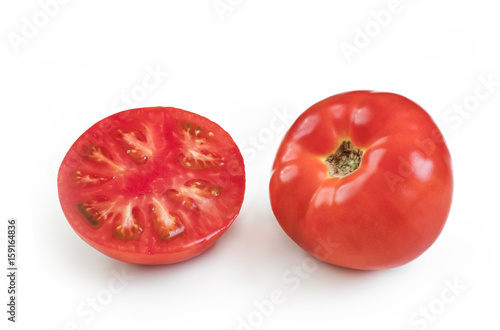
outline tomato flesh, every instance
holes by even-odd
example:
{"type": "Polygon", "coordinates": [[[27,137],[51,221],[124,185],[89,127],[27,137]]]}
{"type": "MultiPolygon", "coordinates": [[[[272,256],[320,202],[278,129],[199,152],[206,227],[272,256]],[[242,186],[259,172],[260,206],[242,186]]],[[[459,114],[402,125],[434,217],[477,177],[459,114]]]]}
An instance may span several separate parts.
{"type": "Polygon", "coordinates": [[[400,266],[416,258],[431,246],[443,229],[451,206],[453,183],[450,154],[439,130],[430,117],[421,107],[406,98],[396,94],[365,91],[357,91],[332,96],[312,106],[299,117],[286,134],[278,150],[274,164],[270,184],[270,194],[273,211],[282,228],[298,245],[317,258],[332,264],[355,269],[382,269],[400,266]],[[354,162],[351,167],[352,173],[338,177],[331,175],[332,167],[328,163],[344,143],[358,151],[349,159],[343,159],[344,162],[361,158],[358,168],[354,162]]]}
{"type": "Polygon", "coordinates": [[[245,176],[243,159],[238,148],[228,133],[215,123],[199,115],[175,108],[157,107],[127,110],[101,120],[82,134],[72,146],[62,162],[58,176],[59,199],[66,218],[77,234],[93,247],[107,255],[125,262],[144,264],[163,264],[183,261],[201,253],[214,243],[230,225],[238,214],[243,201],[245,186],[245,176]]]}

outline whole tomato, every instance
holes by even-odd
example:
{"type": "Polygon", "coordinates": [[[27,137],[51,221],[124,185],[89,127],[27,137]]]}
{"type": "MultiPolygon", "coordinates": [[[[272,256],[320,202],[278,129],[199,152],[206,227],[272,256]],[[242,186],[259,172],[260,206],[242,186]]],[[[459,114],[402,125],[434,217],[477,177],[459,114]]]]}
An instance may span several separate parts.
{"type": "Polygon", "coordinates": [[[278,150],[273,167],[270,183],[270,194],[272,209],[279,223],[289,237],[310,254],[323,261],[348,268],[368,270],[393,268],[407,263],[419,256],[431,246],[442,231],[451,206],[453,185],[451,157],[440,131],[429,115],[419,106],[410,100],[397,94],[368,91],[355,91],[332,96],[312,106],[299,117],[286,134],[278,150]]]}

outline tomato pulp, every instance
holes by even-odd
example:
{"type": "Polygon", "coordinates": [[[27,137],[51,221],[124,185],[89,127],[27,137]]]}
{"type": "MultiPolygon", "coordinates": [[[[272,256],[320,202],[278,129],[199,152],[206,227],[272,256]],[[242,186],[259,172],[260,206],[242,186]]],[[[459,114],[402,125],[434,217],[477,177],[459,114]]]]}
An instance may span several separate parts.
{"type": "Polygon", "coordinates": [[[202,116],[175,108],[155,107],[128,110],[115,114],[96,123],[80,136],[68,151],[60,167],[58,175],[58,191],[62,209],[70,225],[81,238],[101,252],[111,257],[125,262],[141,264],[166,264],[186,260],[203,252],[217,240],[230,225],[238,214],[244,198],[245,178],[243,159],[238,148],[228,133],[215,123],[202,116]]]}
{"type": "Polygon", "coordinates": [[[418,257],[432,245],[444,227],[451,206],[453,185],[451,157],[440,131],[429,115],[419,106],[405,97],[396,94],[367,91],[354,91],[330,97],[312,106],[297,119],[286,134],[277,152],[270,182],[270,194],[272,209],[279,223],[288,236],[310,254],[328,263],[349,268],[367,270],[391,268],[405,264],[418,257]]]}

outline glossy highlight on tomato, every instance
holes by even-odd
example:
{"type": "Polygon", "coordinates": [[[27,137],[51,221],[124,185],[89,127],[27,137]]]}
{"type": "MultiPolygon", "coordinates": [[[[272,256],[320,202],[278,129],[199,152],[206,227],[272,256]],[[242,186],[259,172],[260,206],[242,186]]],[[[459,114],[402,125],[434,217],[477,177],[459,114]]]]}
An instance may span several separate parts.
{"type": "Polygon", "coordinates": [[[213,244],[231,224],[238,214],[243,202],[245,187],[245,173],[242,155],[230,135],[215,123],[202,116],[180,109],[164,107],[153,107],[128,110],[110,116],[96,123],[80,136],[68,151],[60,167],[58,175],[58,190],[61,207],[70,225],[83,240],[104,254],[121,261],[140,264],[165,264],[179,262],[200,254],[213,244]]]}
{"type": "Polygon", "coordinates": [[[443,229],[451,207],[453,184],[451,157],[441,133],[429,115],[419,106],[410,100],[397,94],[366,91],[355,91],[332,96],[312,106],[299,117],[287,132],[277,152],[270,182],[270,194],[272,209],[279,223],[288,236],[310,254],[326,262],[343,267],[365,270],[385,269],[400,266],[417,258],[433,244],[443,229]]]}

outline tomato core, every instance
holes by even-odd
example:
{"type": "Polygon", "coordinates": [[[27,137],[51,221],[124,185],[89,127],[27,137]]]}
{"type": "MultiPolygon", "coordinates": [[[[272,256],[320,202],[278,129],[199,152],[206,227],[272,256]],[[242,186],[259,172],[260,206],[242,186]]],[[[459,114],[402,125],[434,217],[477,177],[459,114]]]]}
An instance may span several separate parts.
{"type": "Polygon", "coordinates": [[[325,162],[329,169],[329,175],[332,177],[344,177],[349,175],[356,171],[359,167],[362,159],[363,151],[353,145],[351,141],[343,141],[336,151],[332,154],[328,156],[325,162]]]}

